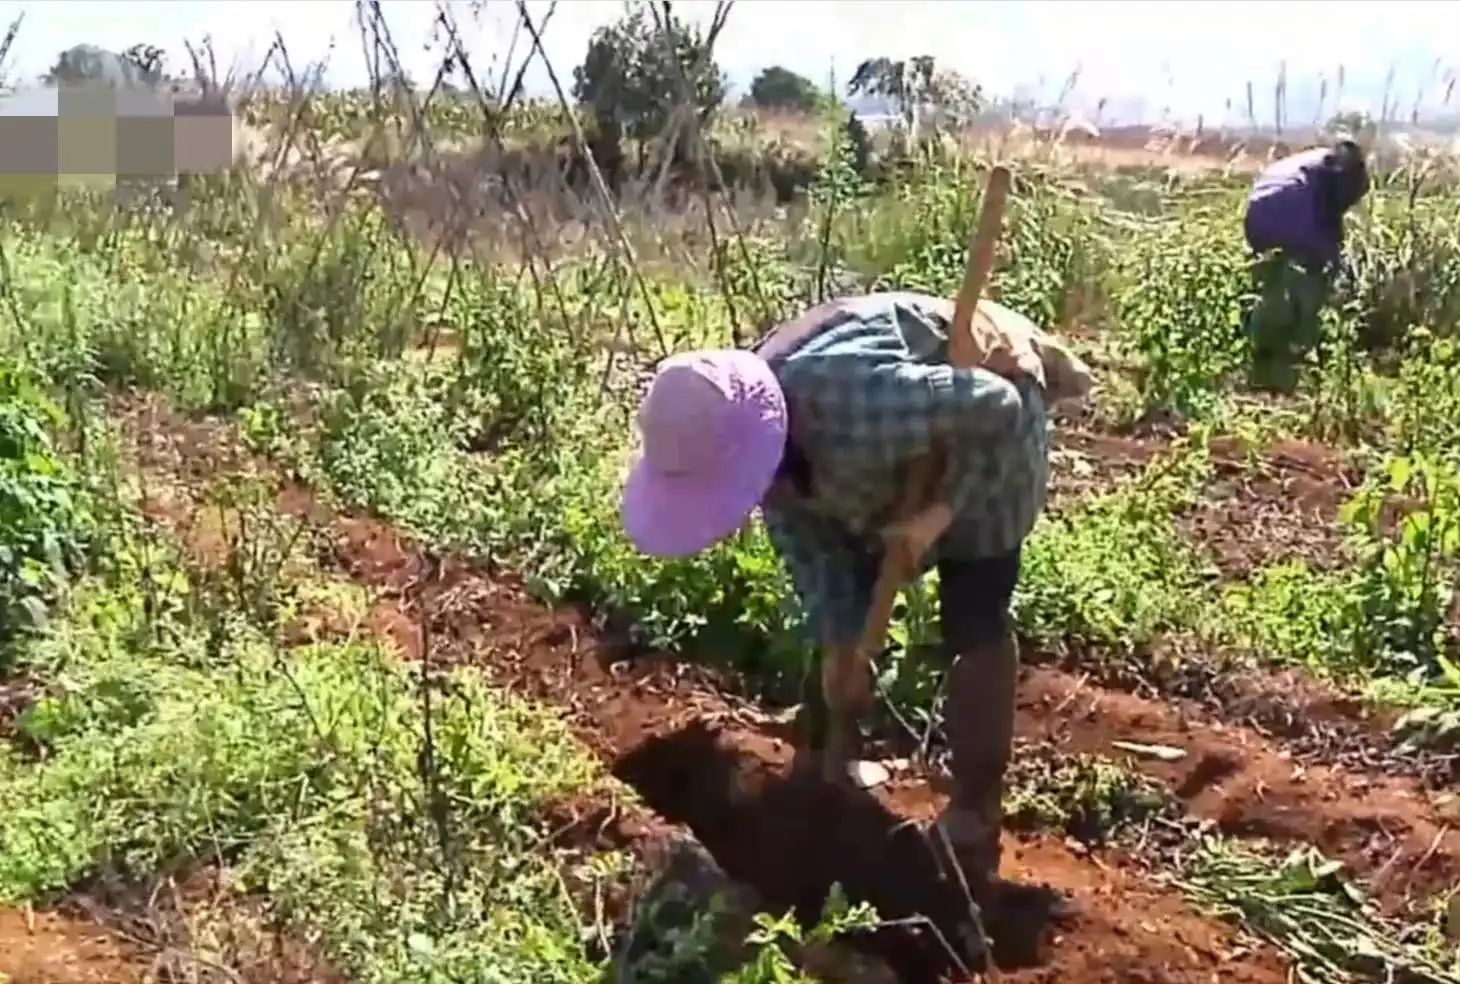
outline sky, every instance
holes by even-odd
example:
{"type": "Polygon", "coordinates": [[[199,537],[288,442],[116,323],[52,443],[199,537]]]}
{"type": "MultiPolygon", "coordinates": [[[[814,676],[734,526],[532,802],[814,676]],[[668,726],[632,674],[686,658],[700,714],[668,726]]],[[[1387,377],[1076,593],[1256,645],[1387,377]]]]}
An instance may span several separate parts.
{"type": "MultiPolygon", "coordinates": [[[[819,82],[847,78],[862,58],[927,55],[983,84],[988,92],[1054,102],[1076,72],[1077,86],[1063,104],[1091,116],[1100,99],[1110,102],[1106,117],[1241,122],[1246,119],[1246,86],[1253,83],[1258,122],[1271,123],[1278,67],[1286,62],[1290,115],[1315,112],[1324,79],[1333,94],[1341,67],[1345,76],[1343,109],[1380,110],[1388,77],[1405,118],[1419,105],[1421,117],[1444,112],[1452,65],[1439,46],[1460,35],[1460,4],[1440,0],[830,0],[737,0],[716,48],[717,61],[741,88],[763,67],[779,63],[819,82]]],[[[334,85],[357,85],[369,76],[352,0],[0,0],[0,27],[23,14],[20,33],[5,65],[12,78],[31,79],[48,69],[58,51],[83,42],[118,51],[136,42],[162,46],[174,68],[188,64],[184,43],[211,36],[221,65],[257,68],[278,30],[296,66],[328,59],[327,79],[334,85]]],[[[531,41],[522,34],[513,52],[516,0],[443,1],[458,21],[479,74],[488,67],[495,78],[526,56],[531,41]]],[[[562,0],[542,34],[545,50],[565,88],[593,30],[622,16],[625,0],[562,0]]],[[[431,37],[438,4],[432,0],[382,0],[381,7],[409,73],[429,82],[443,50],[431,37]]],[[[715,6],[711,0],[677,0],[676,14],[707,26],[715,6]]],[[[530,95],[551,95],[547,73],[536,65],[526,75],[530,95]]],[[[544,0],[526,0],[526,8],[539,24],[550,4],[544,0]]],[[[1335,109],[1332,94],[1323,109],[1335,109]]]]}

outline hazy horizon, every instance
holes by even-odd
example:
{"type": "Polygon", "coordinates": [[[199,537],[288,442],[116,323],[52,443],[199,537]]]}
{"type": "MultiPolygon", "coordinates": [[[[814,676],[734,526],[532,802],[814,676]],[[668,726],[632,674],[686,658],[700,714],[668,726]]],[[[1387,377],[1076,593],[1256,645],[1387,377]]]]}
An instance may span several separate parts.
{"type": "MultiPolygon", "coordinates": [[[[1102,99],[1107,122],[1207,121],[1211,125],[1242,125],[1248,121],[1247,86],[1253,84],[1253,117],[1264,127],[1274,122],[1275,84],[1285,63],[1288,81],[1284,105],[1287,126],[1300,127],[1350,109],[1381,115],[1387,97],[1401,120],[1454,115],[1446,97],[1454,75],[1432,42],[1460,26],[1460,4],[1415,0],[1337,0],[1320,8],[1310,0],[1273,0],[1257,6],[1245,0],[1190,0],[1168,4],[1134,0],[742,0],[734,7],[716,48],[717,62],[740,91],[764,67],[779,64],[821,83],[845,80],[864,57],[927,55],[981,83],[991,97],[1051,106],[1074,76],[1077,83],[1061,105],[1093,117],[1102,99]],[[1208,53],[1221,55],[1199,69],[1195,63],[1208,53]]],[[[256,68],[278,29],[296,66],[328,60],[328,83],[347,88],[368,81],[352,0],[142,0],[127,4],[86,0],[9,4],[25,18],[6,67],[14,78],[31,80],[48,70],[58,52],[83,43],[119,51],[137,42],[164,48],[175,71],[188,63],[184,43],[211,35],[222,67],[256,68]]],[[[625,4],[611,0],[564,0],[541,33],[561,85],[567,88],[593,31],[622,15],[625,4]]],[[[430,37],[437,7],[423,0],[384,0],[381,6],[408,73],[424,83],[432,79],[444,48],[430,37]]],[[[474,20],[467,2],[451,4],[478,72],[499,79],[513,43],[516,4],[488,4],[474,20]]],[[[684,19],[707,26],[715,6],[705,0],[681,0],[673,8],[684,19]]],[[[529,95],[552,97],[547,70],[536,63],[525,76],[529,95]]],[[[519,31],[510,64],[519,65],[531,41],[519,31]]],[[[528,13],[541,25],[548,3],[527,0],[528,13]]]]}

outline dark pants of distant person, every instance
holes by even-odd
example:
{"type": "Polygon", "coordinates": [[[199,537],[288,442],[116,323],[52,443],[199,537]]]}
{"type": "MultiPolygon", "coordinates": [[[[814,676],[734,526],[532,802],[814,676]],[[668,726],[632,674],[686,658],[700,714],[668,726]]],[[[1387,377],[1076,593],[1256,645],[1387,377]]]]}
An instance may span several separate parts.
{"type": "Polygon", "coordinates": [[[1328,302],[1332,287],[1332,276],[1323,266],[1285,251],[1279,251],[1255,260],[1253,265],[1254,297],[1245,311],[1244,330],[1251,343],[1252,357],[1249,381],[1254,388],[1277,392],[1291,392],[1296,386],[1302,360],[1320,341],[1322,330],[1322,312],[1328,302]]]}

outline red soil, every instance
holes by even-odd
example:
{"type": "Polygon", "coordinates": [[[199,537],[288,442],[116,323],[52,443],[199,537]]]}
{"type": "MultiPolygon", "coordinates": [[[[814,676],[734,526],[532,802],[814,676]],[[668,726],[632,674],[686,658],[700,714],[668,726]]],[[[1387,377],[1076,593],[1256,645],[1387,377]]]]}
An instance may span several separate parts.
{"type": "MultiPolygon", "coordinates": [[[[433,559],[377,519],[333,516],[297,486],[281,496],[280,508],[331,532],[338,567],[380,593],[370,623],[412,659],[477,665],[500,685],[560,708],[582,738],[664,818],[689,825],[730,875],[757,889],[768,906],[815,911],[832,882],[842,882],[853,899],[869,900],[889,919],[922,915],[945,927],[959,904],[938,874],[915,823],[932,817],[940,795],[920,780],[898,783],[869,794],[825,787],[794,767],[784,728],[753,707],[732,698],[701,670],[662,659],[625,662],[579,612],[549,611],[529,600],[514,579],[477,570],[457,558],[433,559]]],[[[1222,710],[1155,701],[1104,688],[1046,665],[1030,665],[1021,682],[1018,731],[1026,739],[1119,759],[1114,740],[1173,745],[1187,752],[1177,763],[1140,759],[1134,766],[1168,784],[1191,812],[1230,833],[1319,845],[1374,881],[1384,905],[1394,911],[1449,884],[1460,871],[1460,840],[1416,783],[1328,765],[1303,767],[1263,732],[1220,720],[1222,710]]],[[[1138,862],[1109,853],[1094,858],[1050,837],[1006,835],[1006,875],[1063,889],[1074,897],[1077,917],[1063,926],[1028,925],[1005,941],[1000,958],[1010,981],[1280,981],[1287,970],[1270,950],[1243,945],[1226,926],[1192,912],[1177,892],[1153,885],[1138,862]]],[[[1349,481],[1348,469],[1319,448],[1269,449],[1266,459],[1277,474],[1269,494],[1310,503],[1316,512],[1331,514],[1349,481]]],[[[875,948],[906,980],[932,982],[957,971],[930,935],[899,927],[879,933],[875,948]]],[[[1361,708],[1313,696],[1312,715],[1363,728],[1361,708]]],[[[1137,465],[1158,448],[1156,440],[1100,437],[1137,465]]],[[[1218,478],[1234,474],[1240,450],[1215,448],[1218,478]]],[[[603,804],[564,804],[570,814],[602,821],[603,804]]],[[[655,834],[619,829],[610,840],[655,834]]]]}
{"type": "Polygon", "coordinates": [[[1020,687],[1018,727],[1022,737],[1129,763],[1145,773],[1163,780],[1193,815],[1214,822],[1223,833],[1315,846],[1367,878],[1385,907],[1397,912],[1448,890],[1460,879],[1460,835],[1412,779],[1370,775],[1338,766],[1296,764],[1290,754],[1250,728],[1192,718],[1169,704],[1090,686],[1081,679],[1051,668],[1027,670],[1020,687]],[[1116,741],[1168,746],[1184,750],[1187,754],[1176,763],[1135,756],[1111,744],[1116,741]]]}
{"type": "MultiPolygon", "coordinates": [[[[949,937],[960,900],[939,873],[918,826],[936,810],[938,795],[921,782],[892,786],[874,794],[827,787],[793,765],[793,748],[759,712],[722,695],[695,669],[663,663],[615,663],[582,615],[538,607],[508,578],[490,576],[450,558],[437,565],[383,523],[363,517],[332,518],[314,509],[306,493],[296,489],[282,498],[284,510],[329,524],[340,566],[361,581],[383,590],[375,620],[411,658],[478,665],[503,687],[561,707],[581,737],[661,815],[689,826],[731,876],[752,886],[770,908],[796,907],[803,915],[815,915],[833,882],[841,882],[852,899],[871,901],[886,920],[928,917],[949,937]]],[[[1218,974],[1228,980],[1277,983],[1287,970],[1272,952],[1242,946],[1228,927],[1191,912],[1178,894],[1146,882],[1140,869],[1113,857],[1097,863],[1054,838],[1007,836],[1007,875],[1072,893],[1077,915],[1062,925],[1019,924],[1000,941],[999,955],[1009,981],[1209,982],[1218,974]]],[[[930,933],[900,927],[881,932],[870,945],[908,982],[931,982],[959,976],[957,965],[930,933]]]]}
{"type": "Polygon", "coordinates": [[[40,912],[29,915],[17,910],[0,908],[0,980],[12,984],[124,984],[143,980],[147,964],[134,949],[100,927],[54,913],[40,912]]]}
{"type": "MultiPolygon", "coordinates": [[[[1248,451],[1232,438],[1213,439],[1210,450],[1213,478],[1196,503],[1173,518],[1185,541],[1207,552],[1225,579],[1240,579],[1259,568],[1286,559],[1301,559],[1318,568],[1332,568],[1344,557],[1338,514],[1359,484],[1358,470],[1328,449],[1304,441],[1284,440],[1248,451]]],[[[1057,434],[1057,447],[1066,460],[1056,467],[1052,497],[1059,509],[1066,503],[1136,478],[1153,457],[1169,449],[1165,436],[1125,436],[1068,429],[1057,434]]]]}

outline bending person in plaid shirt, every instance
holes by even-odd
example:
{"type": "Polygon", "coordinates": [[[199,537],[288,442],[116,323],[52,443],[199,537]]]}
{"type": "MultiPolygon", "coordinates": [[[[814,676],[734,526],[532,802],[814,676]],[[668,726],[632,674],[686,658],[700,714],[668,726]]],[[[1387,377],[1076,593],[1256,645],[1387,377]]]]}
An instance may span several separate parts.
{"type": "MultiPolygon", "coordinates": [[[[1009,607],[1020,570],[1021,546],[1046,502],[1049,438],[1043,376],[950,367],[946,358],[952,303],[923,294],[876,294],[830,302],[771,332],[754,351],[714,350],[679,354],[662,362],[638,415],[644,450],[626,485],[622,514],[629,537],[646,553],[672,557],[697,552],[740,528],[757,506],[824,647],[845,652],[858,642],[909,459],[938,448],[947,461],[937,498],[943,515],[931,525],[905,524],[893,534],[931,542],[901,544],[938,570],[942,633],[952,654],[945,721],[954,783],[951,799],[939,821],[978,903],[993,916],[1009,901],[1055,905],[1053,894],[999,881],[1002,784],[1012,750],[1018,658],[1009,607]]],[[[989,312],[1033,326],[1009,309],[983,301],[979,316],[989,312]]]]}

